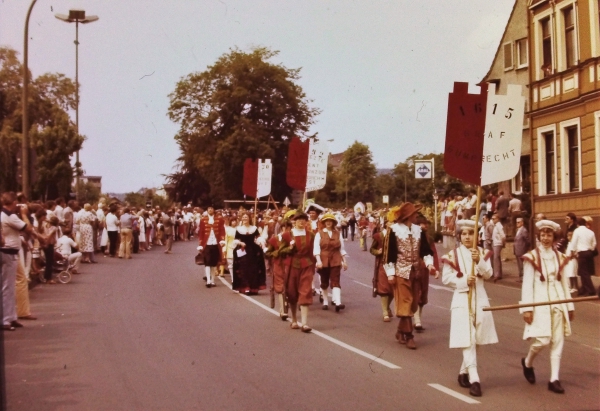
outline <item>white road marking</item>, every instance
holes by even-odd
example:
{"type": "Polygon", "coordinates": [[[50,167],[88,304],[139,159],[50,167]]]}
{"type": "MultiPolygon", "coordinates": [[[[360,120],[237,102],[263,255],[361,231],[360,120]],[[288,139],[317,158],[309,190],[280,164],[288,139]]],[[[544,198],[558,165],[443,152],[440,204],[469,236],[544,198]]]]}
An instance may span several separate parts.
{"type": "Polygon", "coordinates": [[[446,387],[442,385],[433,383],[430,383],[429,386],[447,394],[453,397],[470,404],[480,404],[481,402],[474,399],[470,397],[457,392],[446,387]]]}
{"type": "Polygon", "coordinates": [[[358,284],[368,288],[371,289],[372,287],[372,285],[368,285],[358,281],[354,280],[351,280],[354,282],[358,284]]]}
{"type": "Polygon", "coordinates": [[[433,288],[433,289],[449,291],[449,292],[453,292],[455,290],[450,287],[442,286],[431,284],[429,284],[429,287],[433,288]]]}
{"type": "MultiPolygon", "coordinates": [[[[333,343],[339,346],[378,363],[387,367],[391,369],[401,369],[401,367],[354,347],[328,335],[313,329],[312,334],[316,335],[333,343]]],[[[263,309],[275,315],[279,316],[279,312],[267,306],[252,298],[243,294],[239,294],[239,295],[263,309]]],[[[223,278],[219,276],[219,280],[229,288],[232,289],[232,285],[223,278]]]]}

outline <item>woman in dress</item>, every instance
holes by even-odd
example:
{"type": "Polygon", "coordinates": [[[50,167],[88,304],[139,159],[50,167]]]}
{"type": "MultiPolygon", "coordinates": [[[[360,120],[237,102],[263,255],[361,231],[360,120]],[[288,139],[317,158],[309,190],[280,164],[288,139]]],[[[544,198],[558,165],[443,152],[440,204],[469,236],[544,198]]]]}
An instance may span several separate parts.
{"type": "Polygon", "coordinates": [[[248,214],[244,213],[241,217],[241,225],[236,228],[233,257],[233,268],[234,274],[233,289],[239,292],[249,295],[257,295],[258,291],[266,288],[266,273],[262,246],[264,246],[264,239],[260,237],[256,226],[250,225],[250,218],[248,214]]]}
{"type": "Polygon", "coordinates": [[[93,231],[92,224],[95,220],[95,216],[91,212],[92,206],[88,203],[86,203],[83,210],[79,214],[79,231],[80,235],[79,244],[79,249],[82,253],[84,257],[82,262],[87,263],[94,263],[92,253],[94,252],[93,237],[93,231]]]}

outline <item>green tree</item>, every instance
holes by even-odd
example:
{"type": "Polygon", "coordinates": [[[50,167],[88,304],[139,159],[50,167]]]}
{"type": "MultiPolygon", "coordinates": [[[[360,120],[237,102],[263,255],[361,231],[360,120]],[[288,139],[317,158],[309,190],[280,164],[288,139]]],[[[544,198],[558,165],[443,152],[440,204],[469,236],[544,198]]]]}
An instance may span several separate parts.
{"type": "Polygon", "coordinates": [[[377,173],[369,146],[356,141],[344,152],[343,160],[339,168],[336,183],[336,192],[340,201],[343,202],[344,206],[351,207],[358,201],[367,202],[373,202],[375,198],[375,180],[377,173]]]}
{"type": "Polygon", "coordinates": [[[97,203],[100,198],[101,194],[100,189],[93,184],[89,182],[85,182],[80,180],[79,184],[76,189],[78,198],[81,205],[88,203],[92,204],[97,203]]]}
{"type": "MultiPolygon", "coordinates": [[[[31,80],[28,106],[31,138],[32,158],[32,177],[38,177],[32,180],[33,198],[55,198],[59,196],[66,196],[70,193],[74,172],[69,159],[75,151],[81,148],[84,138],[76,133],[75,127],[68,115],[68,111],[75,108],[75,82],[61,74],[47,73],[31,80]]],[[[22,66],[17,57],[17,51],[4,47],[0,51],[0,190],[19,190],[21,182],[17,178],[17,159],[21,156],[22,128],[22,66]]]]}
{"type": "Polygon", "coordinates": [[[276,198],[284,198],[292,190],[285,184],[287,154],[289,141],[293,136],[312,137],[308,133],[314,118],[321,111],[308,105],[313,101],[307,99],[301,87],[296,83],[300,76],[300,69],[289,69],[282,65],[269,62],[279,53],[260,46],[246,53],[236,48],[221,57],[205,71],[190,74],[180,80],[171,94],[168,116],[181,126],[175,138],[181,150],[178,172],[170,176],[171,182],[176,184],[185,180],[185,174],[196,172],[202,176],[209,186],[204,202],[219,202],[228,198],[242,198],[242,185],[243,165],[246,158],[271,158],[273,165],[272,195],[276,198]]]}

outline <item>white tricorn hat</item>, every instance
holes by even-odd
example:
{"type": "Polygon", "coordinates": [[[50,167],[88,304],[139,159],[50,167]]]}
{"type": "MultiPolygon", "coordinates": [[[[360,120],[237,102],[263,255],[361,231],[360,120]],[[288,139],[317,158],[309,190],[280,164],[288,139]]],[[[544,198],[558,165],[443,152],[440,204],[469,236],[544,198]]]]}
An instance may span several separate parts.
{"type": "Polygon", "coordinates": [[[475,225],[475,221],[474,220],[464,219],[463,220],[459,220],[456,222],[457,228],[458,226],[459,231],[461,231],[466,228],[469,229],[474,230],[475,225]]]}
{"type": "Polygon", "coordinates": [[[540,230],[544,228],[548,228],[554,230],[552,231],[557,232],[561,229],[560,225],[553,221],[549,220],[541,220],[535,223],[537,229],[540,230]]]}

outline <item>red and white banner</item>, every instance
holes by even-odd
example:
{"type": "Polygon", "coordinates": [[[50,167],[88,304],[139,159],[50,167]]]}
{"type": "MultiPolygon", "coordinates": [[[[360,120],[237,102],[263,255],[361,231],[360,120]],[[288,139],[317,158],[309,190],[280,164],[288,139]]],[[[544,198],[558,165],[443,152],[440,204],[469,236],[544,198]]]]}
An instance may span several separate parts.
{"type": "Polygon", "coordinates": [[[475,185],[485,185],[512,179],[518,173],[520,162],[525,99],[522,95],[522,87],[518,85],[508,85],[506,95],[495,95],[495,83],[481,85],[481,94],[468,94],[468,83],[455,82],[453,92],[449,94],[444,165],[446,172],[450,175],[475,185]]]}
{"type": "Polygon", "coordinates": [[[245,160],[244,166],[243,185],[242,189],[244,194],[249,197],[258,198],[269,195],[271,191],[272,169],[271,159],[262,160],[260,159],[251,159],[249,158],[245,160]]]}
{"type": "Polygon", "coordinates": [[[319,190],[325,186],[326,181],[328,157],[329,154],[327,146],[324,142],[316,142],[312,139],[308,139],[303,142],[298,137],[294,137],[290,142],[288,154],[288,159],[286,181],[289,186],[295,189],[307,192],[319,190]]]}

